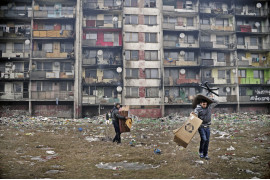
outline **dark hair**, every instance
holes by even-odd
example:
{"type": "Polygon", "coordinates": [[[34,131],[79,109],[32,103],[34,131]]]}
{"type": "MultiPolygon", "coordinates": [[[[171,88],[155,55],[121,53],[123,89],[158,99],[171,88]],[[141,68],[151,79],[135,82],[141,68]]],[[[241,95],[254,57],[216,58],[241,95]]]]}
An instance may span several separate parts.
{"type": "Polygon", "coordinates": [[[120,104],[120,103],[116,103],[115,106],[116,108],[118,104],[119,106],[120,104]]]}
{"type": "Polygon", "coordinates": [[[198,102],[201,103],[207,103],[209,102],[204,99],[202,99],[198,102]]]}

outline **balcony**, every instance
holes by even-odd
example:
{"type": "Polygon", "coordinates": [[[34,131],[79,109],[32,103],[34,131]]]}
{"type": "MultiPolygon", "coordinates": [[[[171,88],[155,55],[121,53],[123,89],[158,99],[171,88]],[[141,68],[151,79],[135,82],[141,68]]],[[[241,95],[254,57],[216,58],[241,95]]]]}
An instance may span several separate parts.
{"type": "Polygon", "coordinates": [[[91,58],[83,58],[83,65],[96,66],[108,66],[108,67],[116,65],[115,66],[123,65],[122,64],[122,59],[121,59],[118,57],[113,58],[109,59],[106,59],[95,57],[91,58]]]}
{"type": "Polygon", "coordinates": [[[3,72],[0,72],[1,74],[0,73],[1,77],[0,78],[3,79],[11,80],[13,79],[15,80],[18,79],[16,80],[21,79],[28,79],[29,77],[29,73],[27,72],[5,72],[7,73],[3,72]]]}
{"type": "Polygon", "coordinates": [[[163,22],[163,30],[168,30],[179,31],[177,30],[182,31],[187,31],[198,30],[198,26],[199,27],[197,24],[193,24],[193,26],[188,26],[185,24],[179,25],[176,23],[163,22]]]}
{"type": "Polygon", "coordinates": [[[240,85],[243,84],[262,84],[260,85],[265,84],[270,84],[270,77],[266,78],[258,78],[248,77],[246,78],[238,77],[238,80],[240,85]]]}
{"type": "Polygon", "coordinates": [[[164,85],[166,86],[170,86],[185,85],[189,85],[187,84],[191,85],[198,84],[200,81],[200,79],[197,74],[196,77],[189,78],[184,74],[185,75],[180,74],[179,77],[176,78],[171,76],[169,77],[164,77],[164,85]]]}
{"type": "Polygon", "coordinates": [[[1,51],[0,49],[0,55],[1,57],[12,58],[29,58],[30,56],[30,52],[28,51],[17,52],[11,51],[1,51]]]}
{"type": "Polygon", "coordinates": [[[81,103],[86,104],[101,104],[114,105],[116,103],[121,103],[121,96],[115,97],[99,97],[97,96],[84,94],[83,97],[82,101],[84,101],[81,103]]]}
{"type": "Polygon", "coordinates": [[[29,39],[31,35],[30,33],[30,29],[23,29],[17,30],[19,31],[15,33],[15,29],[14,27],[14,32],[12,31],[7,32],[3,32],[1,29],[0,34],[0,39],[29,39]]]}
{"type": "Polygon", "coordinates": [[[51,72],[39,70],[35,70],[31,72],[31,76],[32,80],[36,80],[51,79],[73,79],[74,77],[74,72],[67,72],[51,71],[51,72]]]}
{"type": "Polygon", "coordinates": [[[33,33],[33,37],[36,38],[74,38],[74,33],[73,31],[65,30],[46,30],[48,31],[44,30],[34,30],[33,33]]]}
{"type": "Polygon", "coordinates": [[[33,51],[33,58],[72,58],[74,57],[74,53],[72,52],[66,53],[68,52],[61,52],[57,51],[55,52],[39,51],[33,51]]]}
{"type": "Polygon", "coordinates": [[[237,49],[250,50],[268,50],[270,45],[270,43],[253,43],[247,42],[244,44],[237,44],[237,49]]]}
{"type": "Polygon", "coordinates": [[[74,93],[71,91],[33,91],[32,90],[31,95],[32,100],[42,101],[47,100],[51,100],[55,101],[57,97],[59,99],[57,100],[73,101],[74,97],[74,93]]]}
{"type": "Polygon", "coordinates": [[[214,64],[214,59],[201,59],[201,65],[204,66],[213,66],[214,64]]]}
{"type": "Polygon", "coordinates": [[[1,10],[0,13],[0,18],[4,18],[17,19],[21,19],[30,20],[31,14],[32,9],[29,7],[25,8],[29,10],[1,10]]]}
{"type": "Polygon", "coordinates": [[[182,48],[197,48],[199,47],[199,43],[196,41],[192,42],[194,43],[182,42],[176,41],[164,40],[163,42],[164,48],[175,48],[175,47],[179,48],[177,47],[182,48]]]}
{"type": "Polygon", "coordinates": [[[112,47],[117,47],[122,46],[122,42],[121,41],[119,42],[118,40],[113,42],[106,42],[100,41],[93,39],[83,39],[82,46],[85,47],[107,47],[105,48],[112,47]]]}
{"type": "Polygon", "coordinates": [[[72,10],[64,10],[60,11],[54,10],[34,10],[34,18],[45,18],[43,19],[52,18],[75,18],[75,8],[72,7],[72,10]]]}
{"type": "Polygon", "coordinates": [[[166,12],[170,13],[170,12],[174,13],[178,12],[177,13],[181,12],[186,13],[192,13],[190,12],[197,13],[198,11],[198,7],[193,4],[192,2],[188,4],[186,4],[181,8],[176,8],[175,6],[171,5],[165,5],[166,2],[165,1],[162,7],[163,7],[163,12],[166,13],[166,12]]]}
{"type": "Polygon", "coordinates": [[[228,9],[226,8],[222,9],[218,8],[204,7],[200,7],[200,11],[201,13],[205,13],[219,15],[232,15],[233,13],[233,9],[228,9]]]}
{"type": "Polygon", "coordinates": [[[269,13],[269,9],[265,9],[261,8],[260,9],[253,7],[248,7],[244,6],[246,7],[236,8],[235,9],[235,13],[236,15],[249,16],[255,17],[258,16],[267,16],[269,13]]]}
{"type": "Polygon", "coordinates": [[[84,26],[82,27],[97,28],[121,28],[122,26],[122,21],[112,22],[109,23],[103,20],[88,20],[84,19],[84,24],[83,22],[84,26]]]}
{"type": "Polygon", "coordinates": [[[122,9],[121,5],[114,5],[112,0],[112,4],[108,6],[106,6],[103,4],[98,3],[96,2],[85,0],[83,3],[83,9],[86,10],[88,9],[93,10],[120,10],[122,9]]]}
{"type": "Polygon", "coordinates": [[[13,100],[17,101],[17,100],[21,101],[24,100],[28,100],[29,94],[28,92],[0,92],[0,100],[13,100]]]}
{"type": "Polygon", "coordinates": [[[214,83],[214,78],[212,77],[204,77],[202,78],[202,82],[208,81],[206,82],[210,83],[214,83]]]}

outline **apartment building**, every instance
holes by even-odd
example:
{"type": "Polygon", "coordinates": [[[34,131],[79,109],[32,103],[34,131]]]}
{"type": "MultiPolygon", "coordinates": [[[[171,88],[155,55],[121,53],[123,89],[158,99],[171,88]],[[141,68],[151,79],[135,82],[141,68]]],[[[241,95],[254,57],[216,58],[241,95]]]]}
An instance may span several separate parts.
{"type": "Polygon", "coordinates": [[[191,103],[196,94],[204,91],[198,86],[207,80],[210,87],[216,87],[220,103],[217,110],[226,112],[247,111],[268,112],[270,107],[270,66],[269,1],[245,0],[216,0],[212,1],[206,0],[69,0],[14,0],[10,1],[4,0],[0,2],[0,49],[1,53],[0,70],[1,74],[0,89],[0,114],[5,115],[15,113],[47,116],[70,117],[81,117],[97,115],[107,112],[118,102],[124,105],[130,105],[130,113],[143,117],[158,117],[175,112],[187,114],[191,111],[191,103]]]}

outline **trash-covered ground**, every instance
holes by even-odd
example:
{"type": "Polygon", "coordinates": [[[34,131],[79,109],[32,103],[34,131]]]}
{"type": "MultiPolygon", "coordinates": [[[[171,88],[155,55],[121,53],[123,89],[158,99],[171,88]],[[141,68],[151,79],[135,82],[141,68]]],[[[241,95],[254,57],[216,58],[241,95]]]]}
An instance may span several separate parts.
{"type": "Polygon", "coordinates": [[[68,119],[49,117],[32,117],[20,116],[0,118],[0,170],[1,178],[96,178],[141,178],[221,178],[270,178],[270,115],[258,115],[247,113],[240,114],[214,114],[212,119],[211,136],[209,151],[210,160],[200,159],[198,155],[198,150],[200,138],[198,132],[186,149],[177,145],[173,140],[173,130],[181,126],[188,119],[175,114],[159,119],[140,119],[133,116],[134,122],[131,132],[122,134],[122,144],[118,145],[112,142],[114,131],[112,124],[105,120],[105,116],[81,119],[68,119]]]}

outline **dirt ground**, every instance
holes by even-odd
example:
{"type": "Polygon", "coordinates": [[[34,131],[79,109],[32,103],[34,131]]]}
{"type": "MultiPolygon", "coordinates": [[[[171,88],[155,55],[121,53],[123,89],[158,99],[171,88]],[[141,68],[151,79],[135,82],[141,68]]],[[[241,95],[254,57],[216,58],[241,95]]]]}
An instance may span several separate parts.
{"type": "Polygon", "coordinates": [[[198,155],[198,151],[200,138],[198,131],[187,148],[177,146],[173,140],[173,136],[172,130],[180,127],[184,122],[166,123],[166,120],[143,120],[134,124],[131,132],[122,134],[122,144],[118,145],[111,141],[107,141],[109,136],[111,139],[114,135],[113,126],[99,123],[71,123],[55,125],[45,124],[47,123],[30,125],[31,121],[26,123],[10,124],[2,123],[0,127],[0,172],[1,178],[81,178],[93,179],[106,178],[112,179],[114,178],[121,179],[126,178],[141,179],[146,178],[165,179],[216,178],[270,178],[270,122],[269,115],[261,116],[253,116],[253,118],[247,119],[248,115],[242,117],[230,115],[231,119],[223,114],[215,115],[211,129],[211,137],[209,151],[210,160],[200,159],[198,155]],[[129,163],[146,164],[151,165],[152,168],[138,170],[125,168],[125,163],[129,163]],[[96,166],[98,164],[114,163],[115,162],[124,162],[123,166],[119,166],[113,169],[103,169],[96,166]],[[157,148],[161,150],[161,154],[155,154],[153,150],[157,148]],[[133,138],[133,143],[130,143],[133,138]]]}

